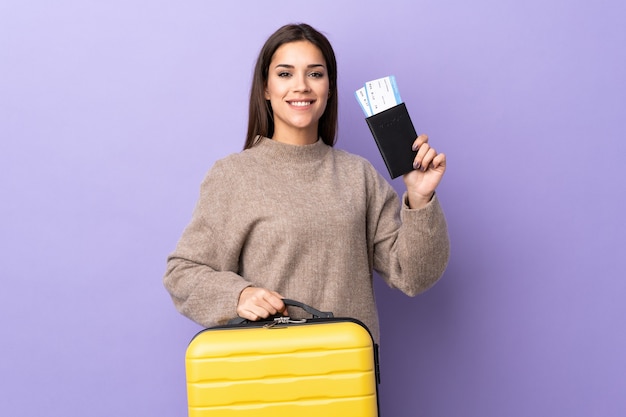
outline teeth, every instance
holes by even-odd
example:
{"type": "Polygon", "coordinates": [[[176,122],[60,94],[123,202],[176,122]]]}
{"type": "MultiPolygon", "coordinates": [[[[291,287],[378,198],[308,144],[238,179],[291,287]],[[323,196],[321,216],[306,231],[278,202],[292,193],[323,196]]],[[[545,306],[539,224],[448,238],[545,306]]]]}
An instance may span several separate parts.
{"type": "Polygon", "coordinates": [[[310,102],[308,101],[297,101],[295,102],[291,102],[290,104],[294,106],[301,107],[305,106],[310,105],[310,102]]]}

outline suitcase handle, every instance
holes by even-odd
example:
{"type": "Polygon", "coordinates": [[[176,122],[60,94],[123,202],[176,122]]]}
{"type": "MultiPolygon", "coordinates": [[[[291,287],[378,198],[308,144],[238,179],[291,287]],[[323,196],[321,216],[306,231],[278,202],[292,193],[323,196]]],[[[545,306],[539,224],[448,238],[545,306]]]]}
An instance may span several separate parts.
{"type": "MultiPolygon", "coordinates": [[[[293,306],[298,307],[302,309],[313,316],[313,318],[333,318],[334,314],[331,312],[323,312],[311,306],[295,300],[284,298],[286,299],[282,299],[283,303],[287,306],[293,306]]],[[[246,319],[241,317],[236,317],[228,322],[229,325],[241,324],[250,322],[246,319]]],[[[270,318],[264,321],[272,320],[271,316],[270,318]]]]}
{"type": "Polygon", "coordinates": [[[301,302],[290,299],[282,299],[283,303],[287,306],[295,306],[300,308],[304,310],[315,318],[333,318],[334,314],[331,312],[323,312],[308,305],[301,302]]]}

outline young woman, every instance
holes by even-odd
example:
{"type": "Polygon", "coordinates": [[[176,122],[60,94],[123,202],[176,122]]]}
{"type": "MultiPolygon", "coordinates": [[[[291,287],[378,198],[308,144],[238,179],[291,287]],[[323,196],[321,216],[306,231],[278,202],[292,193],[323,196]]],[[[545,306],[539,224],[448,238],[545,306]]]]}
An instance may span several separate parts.
{"type": "Polygon", "coordinates": [[[288,314],[281,298],[292,298],[339,316],[358,318],[368,326],[376,341],[380,338],[372,280],[374,269],[391,286],[413,296],[431,287],[443,273],[448,262],[449,246],[446,222],[435,193],[446,168],[446,156],[429,146],[427,135],[418,135],[412,147],[418,150],[413,171],[403,176],[406,190],[401,200],[392,187],[365,159],[334,148],[337,119],[337,70],[334,52],[326,37],[306,24],[283,26],[267,40],[257,60],[251,89],[248,132],[243,151],[220,160],[213,166],[202,183],[200,197],[190,222],[168,260],[164,283],[178,311],[205,327],[222,324],[238,315],[249,320],[256,320],[278,314],[288,314]]]}

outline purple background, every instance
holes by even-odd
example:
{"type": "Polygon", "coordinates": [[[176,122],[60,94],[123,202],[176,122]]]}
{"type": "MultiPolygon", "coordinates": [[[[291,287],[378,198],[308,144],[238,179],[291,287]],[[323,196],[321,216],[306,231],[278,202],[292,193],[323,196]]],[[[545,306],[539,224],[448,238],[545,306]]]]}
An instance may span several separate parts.
{"type": "Polygon", "coordinates": [[[0,218],[2,295],[0,305],[0,416],[183,416],[186,412],[183,357],[187,343],[199,327],[177,313],[161,283],[166,258],[190,217],[202,178],[216,159],[241,149],[246,126],[248,92],[253,62],[264,39],[284,22],[307,21],[326,33],[335,47],[340,67],[340,148],[365,156],[387,175],[352,92],[365,81],[394,73],[418,131],[429,133],[433,145],[448,155],[449,169],[438,192],[448,217],[453,257],[444,278],[431,291],[412,299],[378,285],[383,337],[381,401],[384,416],[622,416],[626,414],[626,281],[626,190],[623,164],[626,105],[626,4],[621,0],[572,1],[558,0],[394,1],[234,2],[140,0],[130,1],[4,1],[0,5],[0,218]]]}

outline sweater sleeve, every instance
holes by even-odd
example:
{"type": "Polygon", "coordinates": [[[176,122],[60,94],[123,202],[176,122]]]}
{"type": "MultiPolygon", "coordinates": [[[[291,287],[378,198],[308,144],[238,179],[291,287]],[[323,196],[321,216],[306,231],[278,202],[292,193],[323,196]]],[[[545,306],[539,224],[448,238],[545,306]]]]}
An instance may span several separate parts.
{"type": "Polygon", "coordinates": [[[168,256],[166,270],[163,282],[173,301],[175,306],[180,313],[203,326],[208,327],[224,323],[237,315],[236,310],[239,295],[243,289],[252,284],[238,274],[238,263],[244,233],[239,231],[231,211],[235,205],[232,194],[236,179],[231,175],[227,175],[216,165],[207,175],[201,186],[200,196],[190,222],[184,231],[174,251],[168,256]]]}
{"type": "Polygon", "coordinates": [[[406,192],[402,197],[401,204],[396,193],[385,180],[384,184],[379,183],[379,196],[374,198],[374,210],[377,214],[374,242],[374,267],[390,287],[398,289],[410,296],[414,296],[432,287],[444,273],[449,259],[450,245],[445,217],[436,194],[426,206],[420,209],[410,209],[406,203],[406,192]]]}

